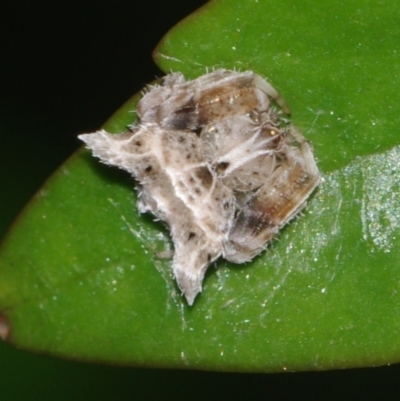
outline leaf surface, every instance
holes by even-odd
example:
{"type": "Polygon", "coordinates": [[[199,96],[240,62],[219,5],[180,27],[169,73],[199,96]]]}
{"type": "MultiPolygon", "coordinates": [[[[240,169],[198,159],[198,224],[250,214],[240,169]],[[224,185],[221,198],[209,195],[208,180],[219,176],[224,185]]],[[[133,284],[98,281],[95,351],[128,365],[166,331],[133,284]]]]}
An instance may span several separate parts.
{"type": "MultiPolygon", "coordinates": [[[[399,330],[400,296],[400,215],[399,184],[400,136],[398,132],[399,121],[400,11],[394,1],[327,1],[320,4],[306,0],[260,1],[218,0],[210,3],[175,27],[163,40],[155,51],[155,60],[164,71],[180,70],[190,79],[216,67],[250,69],[267,78],[279,90],[291,107],[293,122],[313,144],[325,180],[301,217],[287,226],[268,250],[246,265],[231,265],[221,260],[207,273],[202,294],[190,309],[181,298],[170,272],[170,260],[161,258],[159,252],[172,248],[167,230],[150,216],[138,215],[132,179],[122,172],[102,165],[85,150],[78,151],[48,181],[15,223],[3,243],[0,255],[0,332],[19,347],[75,358],[125,364],[234,371],[269,371],[325,369],[384,364],[400,360],[399,330]]],[[[111,118],[105,128],[112,132],[122,132],[131,121],[136,99],[132,99],[111,118]]]]}

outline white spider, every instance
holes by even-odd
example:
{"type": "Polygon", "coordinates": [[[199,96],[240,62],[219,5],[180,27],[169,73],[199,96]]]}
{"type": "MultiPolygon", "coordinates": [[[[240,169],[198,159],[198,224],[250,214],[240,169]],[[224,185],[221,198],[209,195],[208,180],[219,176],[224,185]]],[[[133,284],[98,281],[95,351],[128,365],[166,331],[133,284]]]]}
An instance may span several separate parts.
{"type": "Polygon", "coordinates": [[[291,220],[305,205],[307,199],[321,180],[311,147],[301,134],[281,116],[281,112],[271,105],[271,98],[287,113],[289,109],[276,90],[264,79],[250,71],[240,73],[233,71],[220,69],[187,82],[181,74],[173,73],[164,77],[162,85],[153,87],[144,95],[137,107],[138,123],[127,133],[112,135],[104,131],[79,136],[102,162],[122,168],[132,174],[140,185],[138,208],[141,213],[149,211],[168,224],[174,244],[173,271],[178,284],[190,306],[201,289],[202,281],[209,265],[221,256],[232,262],[241,263],[248,261],[265,249],[269,242],[287,222],[291,220]]]}

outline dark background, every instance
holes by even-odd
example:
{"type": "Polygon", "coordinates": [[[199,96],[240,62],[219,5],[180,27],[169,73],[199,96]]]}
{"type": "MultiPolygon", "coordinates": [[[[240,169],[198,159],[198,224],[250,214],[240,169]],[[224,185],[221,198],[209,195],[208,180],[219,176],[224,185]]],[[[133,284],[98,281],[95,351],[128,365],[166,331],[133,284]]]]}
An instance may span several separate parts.
{"type": "MultiPolygon", "coordinates": [[[[202,0],[146,0],[140,3],[130,0],[96,1],[92,0],[70,1],[15,1],[2,8],[0,15],[1,36],[0,113],[0,236],[4,233],[19,211],[44,181],[80,144],[76,137],[78,133],[94,131],[132,95],[157,76],[162,75],[151,59],[151,52],[161,38],[174,24],[206,2],[202,0]]],[[[37,400],[189,400],[245,400],[249,399],[272,400],[396,400],[400,398],[400,366],[341,371],[286,374],[238,374],[109,367],[68,361],[25,353],[0,343],[0,401],[37,400]]]]}

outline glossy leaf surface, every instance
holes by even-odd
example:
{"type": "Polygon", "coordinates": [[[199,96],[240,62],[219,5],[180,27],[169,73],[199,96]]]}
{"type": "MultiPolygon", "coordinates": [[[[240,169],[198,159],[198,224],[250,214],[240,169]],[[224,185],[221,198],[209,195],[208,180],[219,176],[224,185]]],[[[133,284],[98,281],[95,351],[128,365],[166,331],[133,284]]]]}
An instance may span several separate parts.
{"type": "MultiPolygon", "coordinates": [[[[282,2],[219,0],[211,3],[176,27],[164,39],[155,52],[157,62],[165,71],[178,70],[191,78],[204,73],[206,68],[221,67],[253,70],[269,79],[291,105],[293,122],[313,144],[325,182],[315,194],[303,216],[291,223],[265,253],[247,265],[230,265],[222,260],[207,274],[202,295],[190,309],[181,298],[170,272],[170,260],[159,257],[160,252],[171,248],[167,231],[149,216],[139,216],[136,211],[133,181],[124,173],[99,164],[86,150],[76,153],[47,183],[17,221],[4,242],[0,256],[0,308],[4,317],[0,325],[10,341],[22,347],[78,358],[127,364],[220,370],[265,371],[324,369],[389,363],[400,359],[399,329],[400,250],[399,149],[400,137],[397,131],[400,117],[398,88],[400,12],[393,1],[303,2],[286,0],[282,2]]],[[[133,100],[119,110],[104,128],[119,133],[132,121],[133,100]]]]}

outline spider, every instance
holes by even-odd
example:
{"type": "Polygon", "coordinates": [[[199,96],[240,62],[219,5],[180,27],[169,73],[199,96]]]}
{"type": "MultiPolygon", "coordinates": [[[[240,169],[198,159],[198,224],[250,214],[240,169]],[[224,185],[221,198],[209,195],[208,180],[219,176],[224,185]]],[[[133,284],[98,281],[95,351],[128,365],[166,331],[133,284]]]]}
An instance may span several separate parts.
{"type": "Polygon", "coordinates": [[[150,212],[169,226],[174,245],[172,269],[178,285],[190,306],[202,288],[202,282],[208,266],[221,256],[234,263],[245,263],[263,251],[283,226],[299,213],[305,206],[307,199],[320,182],[320,177],[311,146],[300,133],[283,115],[290,113],[286,103],[272,85],[251,71],[239,72],[223,69],[219,69],[188,82],[181,73],[172,73],[163,78],[161,85],[150,87],[137,106],[138,121],[125,133],[113,135],[103,131],[78,136],[101,162],[126,170],[137,179],[139,193],[138,208],[141,213],[150,212]]]}

